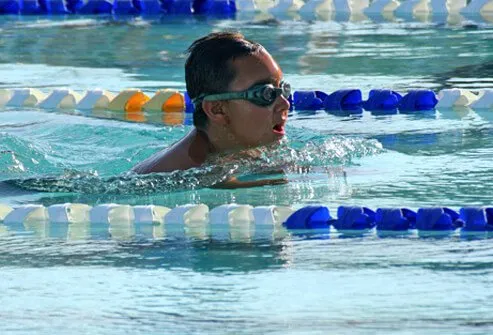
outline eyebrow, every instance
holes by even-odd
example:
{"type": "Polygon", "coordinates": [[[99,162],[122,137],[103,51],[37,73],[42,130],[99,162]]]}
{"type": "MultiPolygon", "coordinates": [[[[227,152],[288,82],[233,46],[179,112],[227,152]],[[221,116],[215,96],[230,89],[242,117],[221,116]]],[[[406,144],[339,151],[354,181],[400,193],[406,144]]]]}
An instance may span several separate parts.
{"type": "Polygon", "coordinates": [[[254,83],[252,86],[257,85],[273,84],[275,87],[278,81],[278,79],[280,83],[282,80],[282,78],[278,78],[280,79],[273,77],[269,77],[271,78],[262,79],[254,83]]]}

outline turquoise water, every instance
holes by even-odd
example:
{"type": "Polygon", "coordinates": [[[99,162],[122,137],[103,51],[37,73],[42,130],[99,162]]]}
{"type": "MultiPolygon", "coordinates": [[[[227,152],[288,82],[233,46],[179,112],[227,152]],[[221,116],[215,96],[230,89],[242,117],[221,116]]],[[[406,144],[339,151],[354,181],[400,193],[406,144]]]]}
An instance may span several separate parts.
{"type": "MultiPolygon", "coordinates": [[[[84,239],[62,236],[43,226],[36,233],[0,237],[0,329],[3,334],[39,333],[44,334],[129,333],[225,333],[452,334],[490,334],[493,329],[493,300],[489,288],[493,281],[491,240],[482,235],[466,238],[457,235],[428,238],[414,236],[380,237],[371,234],[347,238],[335,235],[296,235],[279,238],[236,241],[226,237],[201,240],[175,235],[157,239],[84,239]]],[[[162,114],[133,115],[30,109],[5,109],[0,112],[0,202],[12,205],[34,203],[48,205],[66,202],[176,205],[202,202],[212,207],[227,203],[293,205],[324,204],[333,211],[342,204],[403,207],[489,205],[493,204],[491,159],[493,152],[492,110],[440,110],[381,116],[366,111],[361,115],[335,115],[324,112],[291,112],[286,141],[279,147],[265,149],[261,160],[232,163],[207,169],[135,178],[124,175],[133,165],[183,136],[190,128],[190,120],[177,114],[164,119],[162,114]],[[206,188],[226,173],[247,173],[282,165],[288,167],[289,184],[238,190],[213,190],[206,188]],[[11,179],[24,180],[22,188],[4,182],[11,179]]],[[[99,87],[114,91],[135,86],[150,94],[163,87],[184,90],[183,51],[196,38],[212,31],[233,28],[264,44],[282,66],[285,76],[297,90],[316,89],[327,91],[356,86],[366,95],[371,88],[390,88],[402,92],[415,88],[465,87],[474,90],[493,87],[493,26],[484,21],[431,22],[409,21],[311,21],[302,19],[242,17],[228,21],[191,19],[118,21],[107,19],[76,19],[0,18],[0,88],[35,87],[47,92],[59,86],[81,90],[99,87]]]]}

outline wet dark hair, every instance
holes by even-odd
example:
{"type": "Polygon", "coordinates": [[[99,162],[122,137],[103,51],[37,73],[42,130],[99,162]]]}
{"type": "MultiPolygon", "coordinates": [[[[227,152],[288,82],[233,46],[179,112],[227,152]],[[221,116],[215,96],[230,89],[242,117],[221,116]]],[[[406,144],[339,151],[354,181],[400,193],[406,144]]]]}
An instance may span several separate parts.
{"type": "MultiPolygon", "coordinates": [[[[188,55],[185,65],[185,72],[186,88],[189,95],[192,100],[203,94],[213,94],[227,92],[230,84],[234,79],[236,74],[231,62],[237,58],[258,53],[263,47],[259,44],[248,40],[241,34],[237,32],[219,32],[217,33],[212,33],[193,42],[187,51],[188,55]]],[[[205,128],[209,119],[203,110],[201,102],[195,103],[195,110],[193,116],[193,123],[198,128],[205,128]]]]}

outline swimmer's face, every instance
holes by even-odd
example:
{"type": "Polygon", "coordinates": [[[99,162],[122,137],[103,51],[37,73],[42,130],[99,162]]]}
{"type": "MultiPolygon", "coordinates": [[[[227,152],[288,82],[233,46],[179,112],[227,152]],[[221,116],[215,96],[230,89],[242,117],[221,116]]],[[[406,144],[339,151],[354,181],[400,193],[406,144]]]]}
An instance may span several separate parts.
{"type": "MultiPolygon", "coordinates": [[[[287,119],[290,105],[286,98],[280,95],[270,106],[259,106],[247,100],[232,100],[224,101],[225,126],[227,127],[232,141],[236,142],[234,146],[241,147],[250,147],[268,144],[280,140],[285,134],[285,126],[287,119]]],[[[257,54],[241,57],[232,61],[232,65],[235,71],[236,75],[235,79],[230,83],[229,91],[233,92],[246,90],[255,85],[264,84],[271,84],[279,88],[283,75],[281,69],[268,52],[263,50],[257,54]]]]}

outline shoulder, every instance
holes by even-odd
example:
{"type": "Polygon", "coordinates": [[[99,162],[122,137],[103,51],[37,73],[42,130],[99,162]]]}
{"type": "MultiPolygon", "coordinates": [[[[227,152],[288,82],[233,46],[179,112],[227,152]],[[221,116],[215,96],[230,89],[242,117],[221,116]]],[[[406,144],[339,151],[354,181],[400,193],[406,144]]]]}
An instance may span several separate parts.
{"type": "Polygon", "coordinates": [[[194,130],[178,142],[172,145],[171,147],[163,149],[135,166],[132,170],[134,173],[142,174],[164,172],[171,172],[177,170],[186,170],[195,167],[199,167],[205,160],[208,154],[207,150],[207,146],[203,144],[201,139],[198,139],[197,132],[194,130]]]}

